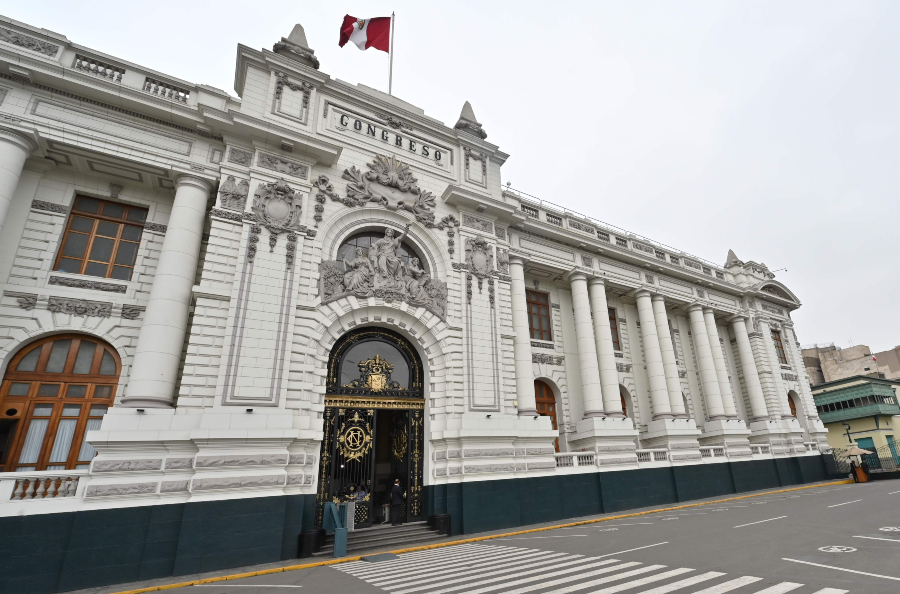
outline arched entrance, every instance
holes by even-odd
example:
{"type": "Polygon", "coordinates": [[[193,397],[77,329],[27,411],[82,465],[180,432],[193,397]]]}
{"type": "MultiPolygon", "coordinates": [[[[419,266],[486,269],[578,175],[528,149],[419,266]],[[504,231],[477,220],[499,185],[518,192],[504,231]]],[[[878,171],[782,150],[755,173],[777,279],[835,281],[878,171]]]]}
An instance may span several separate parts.
{"type": "MultiPolygon", "coordinates": [[[[546,382],[539,380],[535,380],[535,395],[537,412],[541,416],[546,416],[550,418],[553,430],[558,430],[556,414],[556,401],[555,396],[551,388],[546,382]]],[[[559,453],[559,444],[558,437],[555,441],[555,449],[559,453]]]]}
{"type": "Polygon", "coordinates": [[[0,468],[6,471],[62,470],[88,466],[95,453],[94,448],[83,440],[86,431],[99,429],[103,415],[112,404],[122,365],[117,353],[110,345],[96,338],[78,334],[66,334],[48,337],[27,346],[13,357],[0,386],[0,468]]]}
{"type": "Polygon", "coordinates": [[[390,502],[390,491],[395,479],[399,479],[406,496],[401,512],[402,521],[423,520],[424,378],[420,357],[407,340],[397,333],[381,328],[364,328],[348,334],[336,342],[331,352],[328,365],[318,499],[317,524],[321,525],[324,502],[356,501],[355,523],[362,527],[389,520],[385,513],[390,502]]]}

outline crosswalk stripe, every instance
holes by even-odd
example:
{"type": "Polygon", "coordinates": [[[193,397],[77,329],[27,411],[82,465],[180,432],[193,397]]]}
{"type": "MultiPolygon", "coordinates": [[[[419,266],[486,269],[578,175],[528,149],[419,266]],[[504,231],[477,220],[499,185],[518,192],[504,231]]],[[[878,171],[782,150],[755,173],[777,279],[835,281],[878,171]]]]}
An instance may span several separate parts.
{"type": "Polygon", "coordinates": [[[825,588],[813,593],[816,594],[847,594],[848,590],[837,589],[831,588],[825,588]]]}
{"type": "MultiPolygon", "coordinates": [[[[484,548],[484,546],[470,545],[460,545],[456,546],[411,553],[406,553],[397,559],[375,563],[360,561],[351,562],[344,564],[339,568],[342,570],[364,568],[383,567],[400,563],[416,559],[436,558],[450,556],[454,556],[468,552],[475,552],[484,548]]],[[[495,547],[499,549],[509,549],[513,547],[495,547]]]]}
{"type": "MultiPolygon", "coordinates": [[[[563,588],[544,593],[545,594],[564,594],[615,581],[624,579],[665,568],[667,566],[661,565],[651,565],[620,573],[583,583],[573,585],[563,588]]],[[[673,570],[675,575],[689,571],[694,571],[691,569],[673,570]]],[[[643,578],[646,580],[655,581],[654,579],[648,578],[643,578]]],[[[635,585],[640,585],[640,583],[635,583],[635,585]]],[[[636,581],[641,582],[641,580],[636,581]]]]}
{"type": "Polygon", "coordinates": [[[494,557],[521,554],[529,549],[516,550],[490,549],[485,548],[472,551],[467,550],[448,553],[444,555],[410,559],[403,557],[399,559],[375,564],[366,563],[366,566],[356,567],[349,570],[343,569],[346,573],[360,576],[393,571],[405,567],[419,565],[425,562],[454,562],[461,559],[467,559],[477,554],[483,559],[494,557]]]}
{"type": "Polygon", "coordinates": [[[712,579],[726,575],[720,572],[708,572],[688,578],[641,592],[641,594],[665,594],[712,579]]]}
{"type": "MultiPolygon", "coordinates": [[[[441,580],[441,584],[432,584],[413,589],[403,590],[395,594],[402,594],[432,588],[436,586],[442,586],[478,580],[477,584],[465,584],[440,590],[441,593],[447,593],[465,589],[474,586],[480,586],[509,580],[532,574],[546,572],[548,568],[541,566],[550,565],[555,565],[549,569],[581,563],[581,558],[556,565],[558,560],[552,560],[548,563],[543,562],[530,564],[534,568],[523,572],[521,567],[510,568],[482,574],[468,575],[462,578],[453,580],[441,580]]],[[[390,587],[385,590],[391,591],[390,587]]]]}
{"type": "MultiPolygon", "coordinates": [[[[544,551],[533,551],[528,553],[509,553],[501,556],[491,557],[482,555],[474,556],[469,556],[455,560],[450,563],[441,563],[439,571],[435,571],[431,563],[425,563],[410,567],[399,576],[396,572],[371,577],[371,583],[383,584],[415,578],[418,574],[425,574],[429,577],[435,577],[458,572],[462,567],[468,570],[486,568],[500,563],[517,564],[521,561],[526,562],[543,559],[548,554],[544,551]]],[[[565,553],[555,553],[551,555],[555,558],[564,557],[581,558],[582,555],[571,556],[565,553]]]]}
{"type": "MultiPolygon", "coordinates": [[[[546,554],[528,559],[521,560],[517,558],[506,558],[485,563],[461,567],[454,569],[452,573],[439,577],[443,586],[477,578],[482,578],[521,570],[523,564],[532,567],[545,566],[566,560],[567,554],[563,553],[556,553],[551,555],[546,554]],[[477,573],[471,570],[476,567],[480,568],[477,573]]],[[[428,582],[434,581],[433,577],[426,568],[415,573],[399,578],[395,576],[393,580],[394,584],[388,587],[385,583],[372,582],[388,590],[394,590],[409,587],[428,582]]],[[[580,559],[573,559],[569,562],[580,562],[580,559]]],[[[413,593],[416,589],[403,590],[413,593]]]]}
{"type": "Polygon", "coordinates": [[[595,575],[611,572],[630,567],[642,565],[638,562],[623,563],[614,559],[610,559],[591,564],[586,566],[571,568],[544,575],[540,575],[503,584],[478,589],[466,594],[482,594],[514,586],[531,583],[532,585],[509,591],[505,591],[505,594],[519,594],[581,579],[595,575]],[[542,581],[549,577],[571,573],[580,569],[582,573],[548,582],[542,581]],[[622,564],[588,572],[583,570],[608,564],[611,563],[620,563],[622,564]],[[539,583],[534,584],[535,580],[539,583]]]}
{"type": "Polygon", "coordinates": [[[350,572],[356,575],[371,575],[390,571],[394,572],[401,567],[420,567],[426,564],[432,564],[438,561],[443,564],[460,562],[472,559],[483,560],[528,554],[534,551],[529,549],[517,550],[494,549],[486,548],[473,551],[462,551],[437,557],[432,557],[409,559],[402,558],[393,562],[380,563],[363,568],[355,568],[350,572]]]}
{"type": "Polygon", "coordinates": [[[591,592],[590,594],[611,594],[651,583],[686,573],[695,570],[687,568],[679,568],[662,573],[610,587],[605,588],[591,592]]]}
{"type": "Polygon", "coordinates": [[[759,591],[753,594],[785,594],[802,586],[804,584],[788,582],[782,582],[759,591]]]}
{"type": "Polygon", "coordinates": [[[723,594],[730,591],[762,580],[762,578],[750,576],[743,576],[736,579],[731,580],[715,586],[710,587],[693,594],[723,594]]]}
{"type": "Polygon", "coordinates": [[[511,559],[466,565],[461,568],[436,572],[432,570],[425,568],[415,572],[406,572],[405,576],[400,578],[393,576],[369,581],[374,585],[387,589],[387,585],[398,588],[400,583],[406,582],[404,586],[411,586],[440,580],[445,583],[444,580],[460,575],[465,574],[471,577],[473,575],[472,570],[478,569],[479,573],[474,577],[482,577],[489,574],[480,573],[480,571],[491,570],[498,567],[512,571],[519,571],[522,565],[535,566],[535,562],[552,559],[553,564],[568,560],[567,564],[581,562],[581,555],[573,556],[563,553],[548,554],[541,552],[536,555],[521,556],[511,559]]]}

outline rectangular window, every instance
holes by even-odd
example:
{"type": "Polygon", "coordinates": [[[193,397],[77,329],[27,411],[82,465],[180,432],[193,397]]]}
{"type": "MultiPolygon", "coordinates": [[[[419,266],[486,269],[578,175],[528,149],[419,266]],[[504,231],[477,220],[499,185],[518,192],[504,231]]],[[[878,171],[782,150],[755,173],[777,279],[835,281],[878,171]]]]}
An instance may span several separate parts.
{"type": "Polygon", "coordinates": [[[131,280],[138,249],[148,209],[80,196],[76,200],[69,218],[54,270],[85,275],[123,280],[131,280]]]}
{"type": "Polygon", "coordinates": [[[614,350],[618,351],[622,350],[620,342],[618,325],[618,321],[615,309],[609,307],[608,312],[613,346],[614,350]]]}
{"type": "Polygon", "coordinates": [[[549,294],[536,291],[526,290],[526,299],[529,317],[529,325],[532,339],[547,341],[552,341],[549,294]]]}
{"type": "Polygon", "coordinates": [[[771,334],[779,361],[782,365],[787,365],[788,363],[782,341],[780,331],[776,330],[771,330],[771,334]]]}

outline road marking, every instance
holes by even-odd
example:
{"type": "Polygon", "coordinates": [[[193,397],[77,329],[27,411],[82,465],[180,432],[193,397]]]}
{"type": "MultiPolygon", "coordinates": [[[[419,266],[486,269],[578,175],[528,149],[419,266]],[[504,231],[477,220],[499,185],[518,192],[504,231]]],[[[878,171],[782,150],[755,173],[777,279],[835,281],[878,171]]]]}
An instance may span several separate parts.
{"type": "Polygon", "coordinates": [[[785,594],[802,586],[804,584],[788,582],[783,582],[764,589],[752,594],[785,594]]]}
{"type": "Polygon", "coordinates": [[[837,553],[846,553],[855,552],[858,550],[854,547],[835,545],[819,547],[818,550],[822,552],[837,553]]]}
{"type": "Polygon", "coordinates": [[[786,518],[788,516],[781,516],[779,517],[773,518],[765,520],[754,522],[736,526],[733,528],[738,528],[756,524],[763,523],[775,520],[780,519],[786,518]]]}
{"type": "MultiPolygon", "coordinates": [[[[429,572],[430,565],[413,575],[406,571],[402,577],[392,576],[385,576],[367,581],[384,589],[388,589],[396,587],[407,587],[437,581],[442,583],[437,585],[455,583],[444,581],[450,577],[461,574],[453,574],[446,576],[439,576],[440,572],[429,572]],[[422,573],[426,576],[422,579],[422,573]]],[[[563,555],[562,559],[558,558],[554,559],[555,565],[550,569],[554,570],[584,562],[580,555],[563,555]]],[[[509,565],[503,568],[506,572],[521,571],[523,563],[509,565]]],[[[472,571],[480,566],[476,564],[465,568],[464,574],[471,575],[472,571]]],[[[503,571],[495,571],[489,574],[478,574],[482,576],[486,576],[504,573],[503,571]]],[[[524,564],[530,567],[536,567],[532,560],[524,564]]],[[[564,573],[576,570],[576,567],[559,572],[564,573]]],[[[616,562],[615,560],[608,560],[605,564],[616,562]]],[[[522,575],[532,572],[518,573],[515,576],[522,575]]],[[[492,568],[479,568],[480,571],[492,568]]]]}
{"type": "Polygon", "coordinates": [[[879,529],[880,531],[891,532],[900,532],[900,527],[883,527],[879,529]]]}
{"type": "Polygon", "coordinates": [[[736,579],[731,580],[718,585],[710,587],[694,593],[695,594],[723,594],[730,591],[762,580],[761,578],[750,576],[743,576],[736,579]]]}
{"type": "Polygon", "coordinates": [[[829,588],[825,588],[813,593],[816,594],[845,594],[850,591],[841,589],[829,588]]]}
{"type": "Polygon", "coordinates": [[[900,493],[900,491],[897,491],[888,493],[889,494],[895,494],[900,493]]]}
{"type": "Polygon", "coordinates": [[[552,538],[558,538],[581,537],[586,537],[587,535],[580,534],[576,535],[572,534],[572,535],[545,536],[527,537],[506,537],[502,540],[513,540],[517,539],[522,540],[541,539],[552,538]]]}
{"type": "MultiPolygon", "coordinates": [[[[679,568],[662,573],[623,583],[591,592],[591,594],[611,594],[677,576],[694,570],[690,568],[679,568]]],[[[607,578],[573,586],[560,590],[555,590],[544,594],[564,594],[614,580],[623,577],[631,577],[624,574],[618,574],[607,578]]],[[[656,568],[666,567],[664,566],[650,566],[656,568]]],[[[637,572],[628,572],[634,574],[637,572]]]]}
{"type": "Polygon", "coordinates": [[[373,583],[383,585],[388,583],[408,581],[412,579],[421,579],[423,574],[428,578],[420,581],[429,581],[433,579],[444,579],[458,573],[459,571],[470,572],[474,569],[488,570],[501,566],[505,568],[532,564],[536,561],[541,561],[552,556],[557,563],[563,560],[570,561],[564,565],[581,560],[582,555],[569,555],[562,553],[547,555],[547,551],[534,551],[534,553],[524,555],[519,552],[511,561],[510,557],[499,558],[495,557],[488,561],[482,561],[485,557],[478,552],[478,562],[473,564],[471,558],[467,558],[458,563],[454,563],[454,568],[434,572],[434,566],[428,560],[424,563],[420,561],[414,565],[403,568],[394,568],[376,575],[366,575],[362,576],[358,574],[351,574],[369,580],[373,583]],[[397,579],[397,569],[401,569],[402,577],[397,579]]]}
{"type": "Polygon", "coordinates": [[[651,522],[647,522],[649,523],[636,523],[620,524],[609,526],[612,527],[628,526],[641,525],[650,525],[654,524],[651,522]]]}
{"type": "MultiPolygon", "coordinates": [[[[633,567],[641,564],[637,562],[629,562],[586,573],[580,573],[548,582],[542,581],[547,577],[540,574],[534,577],[479,589],[467,592],[470,594],[480,594],[505,588],[511,586],[526,584],[532,582],[532,585],[523,587],[516,590],[505,592],[505,594],[519,594],[574,581],[598,574],[613,572],[623,568],[633,567]]],[[[595,584],[604,581],[610,581],[661,568],[666,566],[655,565],[636,569],[604,578],[600,580],[594,580],[595,584]]],[[[428,594],[443,594],[442,590],[428,594]]],[[[585,584],[585,588],[592,584],[585,584]]],[[[573,589],[581,589],[579,586],[573,589]]],[[[557,593],[567,590],[563,589],[557,593]]]]}
{"type": "MultiPolygon", "coordinates": [[[[866,572],[821,564],[805,561],[786,558],[782,558],[783,560],[798,563],[820,567],[824,568],[835,569],[841,571],[874,577],[897,581],[900,581],[900,577],[887,576],[883,575],[866,572]]],[[[819,594],[824,591],[820,591],[815,594],[819,594]]]]}
{"type": "Polygon", "coordinates": [[[854,538],[858,538],[876,540],[895,542],[900,543],[900,540],[895,539],[883,538],[872,537],[864,536],[853,536],[854,538]]]}
{"type": "Polygon", "coordinates": [[[244,584],[240,585],[218,584],[195,584],[194,587],[230,587],[251,588],[255,587],[268,588],[302,588],[302,585],[256,585],[244,584]]]}
{"type": "Polygon", "coordinates": [[[665,594],[669,592],[710,580],[725,575],[724,573],[718,572],[710,572],[698,575],[665,585],[648,590],[643,591],[641,594],[665,594]]]}
{"type": "Polygon", "coordinates": [[[828,506],[826,507],[831,508],[836,507],[853,503],[857,502],[862,501],[861,498],[860,500],[856,500],[834,505],[828,506]]]}
{"type": "Polygon", "coordinates": [[[617,556],[626,553],[644,549],[650,548],[661,545],[668,544],[668,541],[663,542],[645,546],[626,550],[599,556],[592,558],[603,558],[611,556],[617,556]]]}

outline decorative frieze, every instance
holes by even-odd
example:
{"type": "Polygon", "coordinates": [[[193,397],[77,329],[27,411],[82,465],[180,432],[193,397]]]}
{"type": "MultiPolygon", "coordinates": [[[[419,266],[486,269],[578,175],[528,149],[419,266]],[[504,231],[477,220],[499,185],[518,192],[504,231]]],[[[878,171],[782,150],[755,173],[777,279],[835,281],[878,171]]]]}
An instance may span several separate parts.
{"type": "Polygon", "coordinates": [[[595,231],[593,227],[571,219],[568,219],[568,226],[573,229],[584,232],[589,234],[594,235],[595,231]]]}
{"type": "Polygon", "coordinates": [[[539,456],[554,455],[556,452],[554,448],[550,447],[546,447],[542,448],[526,448],[524,452],[525,455],[535,456],[539,456]]]}
{"type": "Polygon", "coordinates": [[[623,373],[631,373],[633,368],[632,364],[616,363],[616,367],[618,372],[623,373]]]}
{"type": "Polygon", "coordinates": [[[195,463],[195,468],[239,467],[244,466],[272,466],[270,465],[282,466],[288,464],[288,454],[253,454],[251,455],[221,455],[197,456],[195,463]]]}
{"type": "Polygon", "coordinates": [[[787,381],[796,382],[798,381],[798,377],[797,374],[789,373],[782,373],[781,375],[783,380],[787,381]]]}
{"type": "Polygon", "coordinates": [[[257,161],[257,165],[262,168],[271,170],[298,178],[306,179],[309,171],[309,166],[274,155],[260,152],[257,161]]]}
{"type": "Polygon", "coordinates": [[[101,485],[95,484],[88,485],[85,494],[85,498],[103,497],[110,496],[122,496],[137,495],[156,494],[158,485],[158,482],[143,482],[141,483],[111,484],[105,484],[101,485]]]}
{"type": "Polygon", "coordinates": [[[285,475],[252,475],[250,476],[222,477],[210,478],[196,478],[192,480],[191,491],[200,491],[226,489],[235,489],[267,487],[284,487],[285,475]]]}
{"type": "Polygon", "coordinates": [[[252,152],[244,150],[235,147],[231,147],[229,151],[228,160],[230,162],[239,165],[249,167],[252,161],[252,152]]]}
{"type": "Polygon", "coordinates": [[[77,299],[54,297],[50,297],[48,301],[47,309],[52,312],[57,313],[63,313],[80,317],[111,317],[112,303],[93,302],[77,299]]]}
{"type": "Polygon", "coordinates": [[[702,455],[698,453],[690,453],[686,454],[675,454],[671,455],[671,459],[674,461],[691,460],[695,460],[702,459],[702,455]]]}
{"type": "Polygon", "coordinates": [[[176,480],[174,481],[162,481],[160,484],[160,493],[168,493],[187,492],[189,489],[189,480],[176,480]]]}
{"type": "Polygon", "coordinates": [[[93,463],[91,473],[119,472],[148,471],[159,471],[162,467],[163,459],[133,459],[129,460],[98,460],[93,463]]]}
{"type": "Polygon", "coordinates": [[[497,238],[505,242],[507,238],[507,228],[500,226],[495,226],[495,234],[497,238]]]}
{"type": "Polygon", "coordinates": [[[133,320],[138,318],[143,310],[143,308],[141,307],[129,305],[123,305],[121,312],[121,317],[125,319],[133,320]]]}
{"type": "Polygon", "coordinates": [[[687,371],[685,370],[679,370],[678,373],[678,377],[681,379],[683,379],[687,377],[687,371]]]}
{"type": "Polygon", "coordinates": [[[61,214],[67,214],[69,210],[67,206],[60,204],[38,200],[32,200],[31,208],[35,210],[41,210],[61,214]]]}
{"type": "Polygon", "coordinates": [[[21,33],[5,27],[0,27],[0,41],[8,43],[43,54],[50,57],[55,57],[59,49],[59,46],[21,33]]]}
{"type": "Polygon", "coordinates": [[[491,473],[515,472],[515,465],[511,463],[505,464],[473,465],[464,465],[463,470],[463,474],[491,473]]]}
{"type": "Polygon", "coordinates": [[[126,285],[121,285],[96,281],[92,281],[62,277],[50,276],[48,283],[50,285],[61,286],[118,293],[126,293],[127,289],[126,285]]]}
{"type": "Polygon", "coordinates": [[[172,470],[191,469],[193,466],[193,457],[183,457],[181,458],[167,458],[165,462],[165,470],[172,470]]]}
{"type": "Polygon", "coordinates": [[[515,448],[492,448],[488,449],[462,449],[462,458],[472,458],[495,457],[510,457],[515,455],[515,448]]]}
{"type": "Polygon", "coordinates": [[[232,212],[215,209],[210,210],[210,217],[217,217],[222,218],[236,222],[241,223],[244,219],[243,214],[236,212],[232,212]]]}
{"type": "Polygon", "coordinates": [[[527,462],[527,470],[539,470],[556,469],[556,461],[539,461],[537,462],[527,462]]]}
{"type": "Polygon", "coordinates": [[[494,232],[493,222],[479,218],[467,213],[462,213],[462,225],[465,227],[469,227],[484,232],[493,234],[494,232]]]}
{"type": "Polygon", "coordinates": [[[147,231],[158,233],[165,234],[167,230],[167,225],[159,224],[160,223],[146,222],[143,228],[147,231]]]}
{"type": "Polygon", "coordinates": [[[598,458],[596,462],[599,465],[603,466],[607,465],[628,464],[634,464],[638,461],[635,456],[630,456],[628,457],[604,458],[598,458]]]}
{"type": "Polygon", "coordinates": [[[37,295],[29,295],[27,296],[22,296],[17,298],[17,302],[19,307],[26,310],[31,310],[35,308],[37,300],[37,295]]]}
{"type": "Polygon", "coordinates": [[[636,450],[636,445],[630,443],[628,444],[614,445],[596,446],[596,450],[599,454],[599,452],[620,452],[618,451],[632,452],[636,450]]]}
{"type": "Polygon", "coordinates": [[[532,363],[546,364],[551,365],[560,366],[564,364],[564,356],[560,355],[561,356],[552,355],[541,353],[532,353],[532,363]]]}

